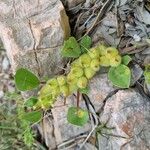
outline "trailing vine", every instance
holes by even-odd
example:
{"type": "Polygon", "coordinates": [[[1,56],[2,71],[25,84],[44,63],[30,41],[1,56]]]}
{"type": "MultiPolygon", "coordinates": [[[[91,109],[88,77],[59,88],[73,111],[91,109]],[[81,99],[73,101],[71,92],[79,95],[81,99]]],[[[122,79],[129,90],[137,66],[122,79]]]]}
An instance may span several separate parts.
{"type": "MultiPolygon", "coordinates": [[[[88,112],[79,107],[79,99],[80,93],[87,93],[89,80],[99,71],[101,67],[110,67],[109,71],[108,76],[114,85],[123,88],[128,88],[130,84],[130,78],[131,74],[130,70],[127,66],[131,59],[129,56],[125,56],[121,57],[117,49],[113,47],[107,47],[104,45],[100,44],[90,49],[91,43],[91,38],[85,35],[78,44],[77,40],[73,37],[71,37],[65,42],[61,52],[63,57],[70,57],[75,59],[70,65],[70,69],[69,73],[57,76],[52,78],[47,81],[45,85],[41,88],[38,94],[37,98],[33,97],[29,98],[25,103],[26,107],[33,108],[34,112],[28,112],[23,118],[29,120],[27,121],[36,122],[32,120],[38,121],[38,119],[41,119],[40,110],[46,110],[52,108],[54,104],[58,97],[58,96],[62,95],[66,99],[67,97],[77,91],[77,107],[73,107],[69,108],[67,116],[68,121],[74,125],[83,126],[88,120],[88,112]],[[30,116],[36,117],[34,118],[30,116]]],[[[23,91],[30,90],[37,87],[40,83],[39,79],[31,72],[24,68],[17,69],[15,76],[15,81],[17,86],[19,90],[23,91]]]]}

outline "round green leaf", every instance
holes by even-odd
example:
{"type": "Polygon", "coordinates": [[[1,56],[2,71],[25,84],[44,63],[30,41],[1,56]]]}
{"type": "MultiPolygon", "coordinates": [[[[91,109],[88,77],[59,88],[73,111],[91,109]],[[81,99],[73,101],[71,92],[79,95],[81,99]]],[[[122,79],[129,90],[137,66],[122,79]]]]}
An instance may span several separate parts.
{"type": "Polygon", "coordinates": [[[75,107],[71,107],[68,109],[67,118],[68,122],[74,125],[81,126],[85,125],[87,122],[89,118],[88,113],[87,111],[80,108],[75,107]]]}
{"type": "Polygon", "coordinates": [[[83,36],[80,42],[82,53],[84,53],[88,51],[86,50],[90,48],[92,43],[92,39],[87,35],[85,36],[83,36]]]}
{"type": "Polygon", "coordinates": [[[129,88],[131,76],[131,72],[129,68],[126,66],[122,64],[116,67],[111,67],[109,71],[108,76],[109,79],[113,84],[114,85],[121,88],[129,88]]]}
{"type": "Polygon", "coordinates": [[[28,121],[31,123],[34,123],[40,121],[42,117],[42,112],[40,111],[34,111],[26,113],[21,116],[21,119],[28,121]]]}
{"type": "Polygon", "coordinates": [[[24,106],[29,107],[33,107],[37,102],[39,100],[35,97],[31,97],[25,101],[24,106]]]}
{"type": "Polygon", "coordinates": [[[24,91],[30,90],[36,88],[40,83],[39,79],[31,72],[26,69],[22,68],[18,69],[15,75],[15,81],[16,85],[19,90],[24,91]]]}
{"type": "Polygon", "coordinates": [[[67,41],[65,41],[61,52],[63,57],[69,57],[76,58],[80,56],[81,52],[80,46],[79,45],[77,41],[74,37],[70,37],[67,41]]]}
{"type": "Polygon", "coordinates": [[[132,59],[129,55],[126,55],[122,57],[122,62],[124,65],[128,65],[132,59]]]}

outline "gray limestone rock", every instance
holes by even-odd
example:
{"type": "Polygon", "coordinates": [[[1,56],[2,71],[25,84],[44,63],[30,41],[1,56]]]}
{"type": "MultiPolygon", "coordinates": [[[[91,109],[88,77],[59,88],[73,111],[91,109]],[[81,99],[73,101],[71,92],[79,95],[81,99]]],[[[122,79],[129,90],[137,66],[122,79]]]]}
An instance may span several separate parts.
{"type": "Polygon", "coordinates": [[[118,91],[115,95],[108,99],[105,105],[103,113],[102,113],[100,118],[103,123],[107,122],[107,127],[114,127],[114,129],[110,130],[105,130],[101,132],[104,134],[99,135],[99,149],[106,150],[121,150],[119,149],[126,150],[146,150],[150,149],[150,101],[140,95],[137,91],[130,89],[128,90],[122,90],[118,91]]]}
{"type": "Polygon", "coordinates": [[[0,38],[2,39],[4,46],[6,50],[12,66],[13,71],[20,67],[24,67],[31,70],[38,75],[42,77],[47,76],[53,75],[57,73],[61,70],[60,68],[64,66],[64,61],[60,54],[60,50],[64,40],[68,38],[70,33],[70,29],[67,16],[64,8],[60,0],[35,0],[34,2],[31,0],[22,1],[18,0],[1,0],[0,3],[0,38]]]}
{"type": "Polygon", "coordinates": [[[96,111],[97,112],[101,107],[105,98],[107,97],[107,95],[116,90],[116,89],[108,79],[107,74],[98,74],[92,79],[91,80],[89,84],[90,92],[89,90],[88,96],[90,99],[90,100],[94,106],[96,111]]]}

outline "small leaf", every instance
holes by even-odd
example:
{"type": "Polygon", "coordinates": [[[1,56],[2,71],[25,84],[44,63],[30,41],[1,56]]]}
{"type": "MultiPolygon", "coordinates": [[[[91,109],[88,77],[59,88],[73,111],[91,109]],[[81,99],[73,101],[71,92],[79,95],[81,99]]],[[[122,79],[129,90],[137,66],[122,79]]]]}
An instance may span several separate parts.
{"type": "Polygon", "coordinates": [[[32,107],[37,103],[38,99],[35,97],[30,97],[29,99],[25,101],[24,106],[28,107],[32,107]]]}
{"type": "Polygon", "coordinates": [[[31,123],[34,123],[40,121],[40,120],[42,117],[42,112],[40,111],[34,111],[26,113],[21,116],[21,119],[28,121],[31,123]]]}
{"type": "Polygon", "coordinates": [[[88,52],[87,51],[91,46],[92,42],[91,38],[87,35],[85,36],[83,36],[80,42],[81,48],[82,53],[88,52]]]}
{"type": "Polygon", "coordinates": [[[74,37],[70,37],[67,41],[64,42],[64,45],[61,52],[63,57],[69,57],[76,58],[80,56],[81,52],[81,50],[79,45],[77,41],[74,37]]]}
{"type": "Polygon", "coordinates": [[[87,87],[85,88],[79,89],[79,92],[83,94],[88,94],[89,92],[89,88],[87,87]]]}
{"type": "Polygon", "coordinates": [[[67,118],[68,122],[74,125],[81,126],[85,125],[87,122],[89,118],[88,116],[88,112],[87,111],[80,108],[74,107],[70,107],[67,114],[67,118]]]}
{"type": "Polygon", "coordinates": [[[150,65],[146,65],[148,66],[145,66],[144,76],[145,78],[145,82],[148,84],[150,84],[150,65]]]}
{"type": "Polygon", "coordinates": [[[15,82],[18,89],[22,91],[30,90],[36,88],[40,83],[39,79],[31,72],[26,69],[22,68],[21,68],[19,69],[18,69],[15,75],[15,82]]]}
{"type": "Polygon", "coordinates": [[[132,59],[129,55],[126,55],[122,57],[122,62],[124,65],[128,65],[132,59]]]}
{"type": "Polygon", "coordinates": [[[144,73],[145,81],[147,84],[150,84],[150,72],[145,71],[144,73]]]}
{"type": "Polygon", "coordinates": [[[131,72],[129,68],[126,66],[122,64],[116,67],[111,67],[109,71],[108,76],[109,79],[113,84],[114,85],[121,88],[129,88],[131,76],[131,72]]]}

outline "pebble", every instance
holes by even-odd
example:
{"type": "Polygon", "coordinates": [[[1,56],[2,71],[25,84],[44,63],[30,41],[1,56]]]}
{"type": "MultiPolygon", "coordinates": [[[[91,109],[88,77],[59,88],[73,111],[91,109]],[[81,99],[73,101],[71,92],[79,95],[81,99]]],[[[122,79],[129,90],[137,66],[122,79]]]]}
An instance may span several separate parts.
{"type": "Polygon", "coordinates": [[[136,33],[133,37],[136,42],[139,42],[141,39],[142,38],[138,35],[136,33]]]}
{"type": "Polygon", "coordinates": [[[9,65],[10,65],[9,61],[7,57],[4,57],[3,61],[2,62],[2,67],[4,71],[8,70],[9,69],[9,65]]]}
{"type": "Polygon", "coordinates": [[[2,91],[0,91],[0,99],[4,97],[4,92],[2,91]]]}

